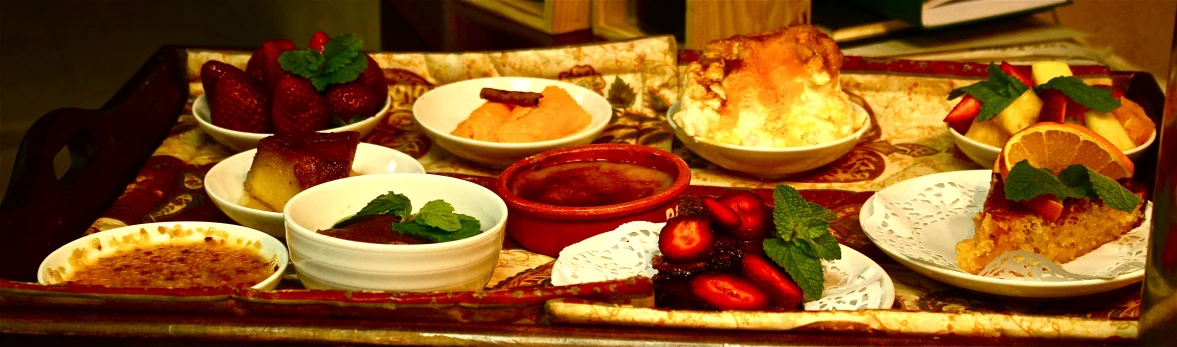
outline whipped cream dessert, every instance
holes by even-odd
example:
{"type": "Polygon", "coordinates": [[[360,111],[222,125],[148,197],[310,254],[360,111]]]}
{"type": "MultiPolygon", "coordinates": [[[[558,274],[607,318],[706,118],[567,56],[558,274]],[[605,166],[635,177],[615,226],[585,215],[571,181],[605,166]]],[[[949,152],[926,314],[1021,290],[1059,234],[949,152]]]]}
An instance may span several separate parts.
{"type": "Polygon", "coordinates": [[[864,123],[866,114],[853,105],[839,86],[838,76],[843,57],[835,42],[811,25],[790,25],[778,31],[748,36],[741,35],[709,43],[700,59],[688,66],[680,112],[673,116],[673,120],[688,135],[718,143],[756,147],[776,148],[815,145],[840,139],[855,133],[864,123]]]}

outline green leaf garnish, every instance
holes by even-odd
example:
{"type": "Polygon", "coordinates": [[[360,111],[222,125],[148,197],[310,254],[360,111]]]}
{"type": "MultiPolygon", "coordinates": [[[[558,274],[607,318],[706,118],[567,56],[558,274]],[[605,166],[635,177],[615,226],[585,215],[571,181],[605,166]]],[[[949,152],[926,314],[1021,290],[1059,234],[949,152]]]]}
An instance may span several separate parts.
{"type": "Polygon", "coordinates": [[[373,199],[367,205],[354,215],[337,222],[332,228],[340,228],[352,224],[360,218],[381,215],[391,215],[399,217],[402,222],[408,219],[412,210],[411,202],[405,195],[392,192],[388,192],[373,199]]]}
{"type": "Polygon", "coordinates": [[[352,116],[349,120],[344,120],[338,117],[331,117],[328,128],[334,128],[348,125],[357,123],[371,117],[358,114],[352,116]]]}
{"type": "Polygon", "coordinates": [[[453,213],[454,209],[450,204],[440,200],[434,200],[425,204],[418,212],[414,219],[418,224],[435,227],[450,232],[455,231],[461,228],[458,216],[453,213]]]}
{"type": "Polygon", "coordinates": [[[995,117],[1030,88],[1016,78],[1007,74],[991,62],[988,68],[989,79],[975,83],[971,85],[952,90],[948,96],[949,100],[957,98],[964,94],[969,94],[981,102],[982,106],[977,117],[977,121],[986,121],[995,117]]]}
{"type": "Polygon", "coordinates": [[[836,214],[820,205],[807,201],[792,187],[785,185],[778,185],[774,190],[774,204],[773,217],[776,237],[767,238],[762,242],[765,253],[779,265],[781,265],[802,290],[807,302],[821,298],[824,290],[824,271],[821,264],[822,259],[832,260],[841,258],[840,246],[828,230],[831,221],[836,219],[836,214]]]}
{"type": "Polygon", "coordinates": [[[309,79],[316,90],[323,93],[329,84],[341,84],[355,80],[367,67],[367,58],[362,54],[363,40],[359,35],[351,33],[331,37],[324,47],[322,54],[312,49],[302,49],[283,52],[279,57],[278,62],[283,69],[292,73],[309,79]]]}
{"type": "Polygon", "coordinates": [[[1136,209],[1141,199],[1114,180],[1080,164],[1073,164],[1061,171],[1057,177],[1048,170],[1033,167],[1028,160],[1022,160],[1014,165],[1005,179],[1004,191],[1007,199],[1015,201],[1022,201],[1046,194],[1053,195],[1061,200],[1067,198],[1087,198],[1099,200],[1108,206],[1119,211],[1130,212],[1136,209]]]}
{"type": "Polygon", "coordinates": [[[391,230],[404,234],[427,239],[433,242],[445,242],[463,239],[474,236],[480,233],[481,226],[480,221],[470,216],[461,214],[457,214],[460,228],[451,232],[442,230],[442,229],[417,223],[394,223],[391,230]]]}
{"type": "Polygon", "coordinates": [[[1121,106],[1120,99],[1112,97],[1113,90],[1095,87],[1088,85],[1078,78],[1071,76],[1056,77],[1045,83],[1035,87],[1035,91],[1041,91],[1047,89],[1056,89],[1072,100],[1092,110],[1100,112],[1110,112],[1121,106]]]}

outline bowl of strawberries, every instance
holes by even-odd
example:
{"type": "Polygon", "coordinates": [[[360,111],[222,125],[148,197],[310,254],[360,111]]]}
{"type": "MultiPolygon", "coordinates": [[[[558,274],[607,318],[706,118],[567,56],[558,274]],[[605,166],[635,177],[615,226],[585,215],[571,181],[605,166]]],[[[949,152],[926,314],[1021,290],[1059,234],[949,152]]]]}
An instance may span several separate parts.
{"type": "Polygon", "coordinates": [[[376,126],[391,104],[383,71],[376,61],[362,51],[363,41],[357,34],[343,34],[332,37],[316,31],[306,49],[297,49],[292,41],[284,39],[267,41],[253,53],[244,69],[219,61],[209,61],[202,65],[200,75],[205,94],[195,99],[192,109],[199,126],[216,141],[238,152],[256,148],[260,139],[277,133],[311,131],[335,132],[354,131],[365,137],[376,126]]]}

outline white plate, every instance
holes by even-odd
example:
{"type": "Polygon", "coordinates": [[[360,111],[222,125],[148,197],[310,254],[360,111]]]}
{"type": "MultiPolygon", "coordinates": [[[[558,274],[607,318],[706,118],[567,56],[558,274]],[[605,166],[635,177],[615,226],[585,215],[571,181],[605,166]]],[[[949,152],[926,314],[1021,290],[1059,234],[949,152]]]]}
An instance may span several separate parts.
{"type": "MultiPolygon", "coordinates": [[[[232,219],[242,225],[262,231],[280,239],[285,239],[285,227],[282,213],[255,209],[239,205],[245,196],[244,183],[257,149],[251,149],[227,158],[217,164],[206,174],[204,185],[206,192],[217,206],[232,219]]],[[[425,173],[423,166],[411,156],[387,147],[366,143],[359,143],[351,169],[362,175],[394,173],[425,173]]]]}
{"type": "MultiPolygon", "coordinates": [[[[637,276],[651,277],[658,272],[652,268],[652,257],[658,254],[658,235],[665,223],[654,223],[638,221],[624,224],[612,231],[600,234],[567,247],[560,254],[552,269],[552,284],[557,285],[566,285],[622,279],[637,276]]],[[[837,310],[888,309],[894,304],[895,292],[893,282],[882,267],[864,255],[841,244],[842,259],[831,262],[822,262],[826,272],[824,297],[819,300],[804,303],[806,311],[837,310]],[[831,275],[836,272],[844,276],[831,275]]]]}
{"type": "MultiPolygon", "coordinates": [[[[1049,281],[1023,281],[980,276],[940,266],[906,256],[876,239],[868,231],[867,235],[880,250],[898,262],[925,276],[960,288],[997,295],[1033,298],[1061,298],[1081,296],[1105,292],[1121,288],[1139,282],[1143,278],[1144,270],[1135,271],[1108,279],[1091,279],[1047,282],[1049,281]]],[[[965,185],[972,185],[966,182],[990,181],[992,170],[968,170],[943,173],[919,177],[896,183],[883,190],[905,190],[923,180],[949,177],[954,182],[960,182],[965,185]]],[[[860,210],[860,222],[868,220],[874,216],[874,195],[865,202],[860,210]]],[[[962,223],[961,227],[973,230],[974,226],[969,218],[969,223],[962,223]]],[[[972,210],[961,212],[974,214],[979,211],[972,210]]],[[[983,192],[978,189],[978,194],[988,194],[987,188],[983,192]]],[[[954,245],[939,245],[943,247],[956,248],[954,245]]],[[[868,229],[867,225],[863,223],[863,228],[868,229]]]]}

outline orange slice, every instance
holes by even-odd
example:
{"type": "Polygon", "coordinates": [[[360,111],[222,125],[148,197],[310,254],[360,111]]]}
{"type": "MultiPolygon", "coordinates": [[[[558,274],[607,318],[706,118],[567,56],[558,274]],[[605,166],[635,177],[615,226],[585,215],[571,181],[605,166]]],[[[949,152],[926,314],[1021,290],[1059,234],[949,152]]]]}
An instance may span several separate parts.
{"type": "Polygon", "coordinates": [[[1032,125],[1011,136],[1003,148],[994,167],[1004,178],[1015,164],[1025,159],[1035,167],[1048,169],[1057,174],[1071,164],[1081,164],[1112,179],[1119,179],[1133,176],[1134,164],[1117,147],[1101,136],[1082,126],[1066,123],[1043,122],[1032,125]]]}

